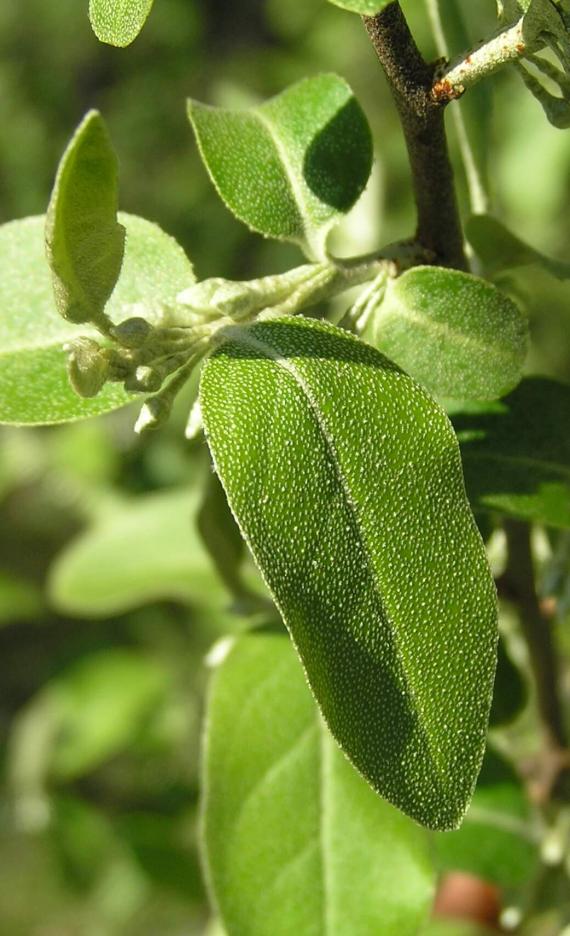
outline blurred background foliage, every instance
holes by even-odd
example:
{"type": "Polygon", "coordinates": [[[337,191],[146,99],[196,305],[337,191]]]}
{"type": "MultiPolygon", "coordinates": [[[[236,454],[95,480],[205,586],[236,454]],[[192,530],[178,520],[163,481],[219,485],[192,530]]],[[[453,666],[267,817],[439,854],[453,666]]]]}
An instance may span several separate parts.
{"type": "MultiPolygon", "coordinates": [[[[192,389],[167,427],[154,437],[136,438],[131,431],[135,415],[130,408],[102,419],[54,429],[0,431],[0,766],[3,794],[0,806],[0,931],[8,936],[160,936],[217,933],[209,915],[196,850],[200,723],[206,677],[203,659],[216,639],[243,626],[251,589],[260,590],[254,571],[247,567],[241,596],[232,581],[222,581],[200,537],[196,520],[210,464],[202,440],[184,441],[183,430],[192,389]]],[[[295,249],[253,236],[223,208],[201,166],[185,114],[186,96],[237,107],[272,95],[306,74],[335,70],[347,78],[369,117],[376,141],[376,165],[367,193],[344,225],[335,245],[341,253],[364,252],[412,232],[413,210],[404,148],[392,103],[359,19],[317,0],[159,0],[142,34],[126,52],[98,44],[87,22],[87,0],[1,0],[0,21],[0,222],[44,212],[59,157],[70,135],[88,107],[102,110],[121,160],[121,208],[156,221],[185,246],[200,278],[215,275],[242,279],[285,269],[301,260],[295,249]]],[[[570,133],[554,130],[513,72],[495,77],[488,152],[494,204],[501,219],[537,248],[568,260],[570,165],[570,133]]],[[[570,379],[569,287],[533,269],[509,281],[508,286],[529,308],[535,341],[530,370],[570,379]]],[[[539,545],[549,591],[567,588],[568,548],[562,540],[542,536],[539,545]]],[[[464,10],[474,42],[494,26],[494,1],[465,3],[464,10]]],[[[424,52],[435,55],[421,3],[403,3],[424,52]]],[[[533,724],[517,734],[532,749],[533,724]]],[[[467,213],[466,185],[459,167],[460,195],[467,213]]],[[[516,653],[516,627],[505,627],[516,653]]],[[[561,625],[559,637],[569,651],[570,637],[561,625]]]]}

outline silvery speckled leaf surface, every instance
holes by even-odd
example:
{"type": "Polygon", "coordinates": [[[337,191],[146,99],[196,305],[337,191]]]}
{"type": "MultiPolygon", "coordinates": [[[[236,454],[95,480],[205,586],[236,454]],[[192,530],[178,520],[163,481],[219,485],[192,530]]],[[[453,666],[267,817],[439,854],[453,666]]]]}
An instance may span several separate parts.
{"type": "Polygon", "coordinates": [[[102,42],[120,47],[128,46],[138,35],[151,11],[154,0],[90,0],[89,13],[92,26],[95,33],[102,42]]]}
{"type": "Polygon", "coordinates": [[[421,822],[433,828],[453,828],[460,822],[472,792],[483,753],[495,665],[497,632],[495,591],[482,543],[465,496],[458,445],[446,415],[419,386],[376,351],[341,330],[311,320],[285,319],[233,330],[226,343],[207,361],[202,375],[200,395],[207,438],[231,506],[296,644],[314,693],[337,741],[377,791],[421,822]]]}
{"type": "Polygon", "coordinates": [[[268,237],[293,241],[318,258],[323,257],[328,233],[337,221],[354,205],[367,183],[372,164],[372,139],[365,116],[346,82],[336,75],[324,74],[303,80],[256,108],[240,111],[212,107],[189,100],[188,110],[203,160],[220,195],[232,212],[252,229],[268,237]]]}
{"type": "Polygon", "coordinates": [[[239,638],[212,676],[207,712],[205,746],[203,829],[209,882],[222,917],[231,936],[289,936],[293,933],[316,936],[415,936],[428,914],[435,881],[430,838],[419,826],[375,794],[344,757],[324,725],[304,679],[302,669],[286,635],[260,633],[239,638]]]}

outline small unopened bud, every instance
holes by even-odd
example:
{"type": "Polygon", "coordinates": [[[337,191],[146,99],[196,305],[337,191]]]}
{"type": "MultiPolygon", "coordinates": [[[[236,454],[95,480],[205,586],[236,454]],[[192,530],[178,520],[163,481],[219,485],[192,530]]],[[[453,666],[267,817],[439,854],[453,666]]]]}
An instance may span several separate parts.
{"type": "Polygon", "coordinates": [[[109,376],[109,365],[100,346],[94,340],[87,338],[79,338],[66,346],[65,350],[69,352],[68,365],[68,373],[71,384],[76,393],[85,398],[95,397],[101,390],[109,376]]]}
{"type": "Polygon", "coordinates": [[[128,349],[137,349],[143,346],[148,339],[153,329],[152,325],[145,319],[141,317],[131,317],[114,326],[111,330],[111,336],[117,340],[122,346],[128,349]]]}

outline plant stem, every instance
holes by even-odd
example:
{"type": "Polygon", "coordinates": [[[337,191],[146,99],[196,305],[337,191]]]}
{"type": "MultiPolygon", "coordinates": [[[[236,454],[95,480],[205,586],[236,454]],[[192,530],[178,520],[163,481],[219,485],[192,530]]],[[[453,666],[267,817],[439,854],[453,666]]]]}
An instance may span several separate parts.
{"type": "MultiPolygon", "coordinates": [[[[507,568],[499,584],[505,597],[517,606],[523,631],[529,651],[532,670],[536,687],[539,713],[547,735],[548,749],[547,753],[553,763],[557,760],[559,773],[564,770],[567,757],[568,739],[565,728],[562,704],[560,700],[558,662],[549,622],[542,612],[536,591],[529,525],[518,520],[506,520],[504,525],[508,550],[507,568]]],[[[556,781],[559,777],[553,776],[552,781],[556,781]]]]}
{"type": "Polygon", "coordinates": [[[444,123],[444,108],[447,101],[437,101],[432,94],[436,67],[428,64],[419,51],[397,0],[393,0],[379,13],[371,17],[363,17],[364,24],[386,75],[402,124],[410,161],[418,220],[416,240],[426,249],[433,252],[436,264],[463,269],[467,268],[455,191],[453,172],[449,155],[444,123]]]}
{"type": "Polygon", "coordinates": [[[449,65],[433,86],[433,95],[440,100],[449,100],[461,96],[467,89],[505,65],[520,59],[527,52],[527,44],[523,28],[524,17],[521,17],[515,24],[503,29],[486,41],[467,53],[464,53],[449,65]]]}

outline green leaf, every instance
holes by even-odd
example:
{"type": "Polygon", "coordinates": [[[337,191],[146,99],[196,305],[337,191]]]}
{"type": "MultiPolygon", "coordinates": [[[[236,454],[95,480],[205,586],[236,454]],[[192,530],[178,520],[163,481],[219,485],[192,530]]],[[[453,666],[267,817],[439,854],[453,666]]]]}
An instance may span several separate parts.
{"type": "Polygon", "coordinates": [[[296,242],[318,259],[323,259],[328,234],[332,227],[354,204],[366,185],[372,165],[372,139],[365,116],[346,82],[335,75],[325,74],[301,81],[267,102],[248,111],[235,111],[206,106],[189,100],[188,110],[203,160],[221,197],[232,212],[252,229],[266,236],[296,242]]]}
{"type": "Polygon", "coordinates": [[[154,0],[90,0],[89,13],[93,30],[100,41],[119,47],[125,47],[132,43],[143,27],[151,11],[154,0]]]}
{"type": "MultiPolygon", "coordinates": [[[[0,227],[0,417],[0,423],[37,424],[67,422],[110,411],[126,404],[135,398],[117,384],[108,384],[97,397],[88,400],[78,397],[69,384],[64,344],[79,336],[98,334],[86,326],[76,326],[62,319],[55,306],[50,271],[45,258],[43,217],[15,221],[0,227]]],[[[153,320],[160,302],[174,301],[176,294],[194,282],[193,268],[180,246],[154,224],[132,216],[120,215],[120,220],[127,230],[126,252],[119,281],[106,310],[114,322],[118,322],[132,314],[132,305],[143,303],[145,316],[153,320]]]]}
{"type": "Polygon", "coordinates": [[[419,386],[373,349],[339,329],[299,317],[227,330],[227,342],[206,362],[202,375],[200,397],[207,438],[231,507],[297,646],[315,696],[338,743],[378,792],[427,826],[449,828],[461,821],[482,759],[495,664],[496,599],[484,549],[465,497],[458,448],[446,416],[419,386]]]}
{"type": "Polygon", "coordinates": [[[119,278],[124,252],[125,230],[117,221],[118,199],[118,164],[105,124],[98,112],[91,110],[77,129],[60,163],[46,218],[46,251],[52,271],[56,305],[61,315],[70,322],[79,323],[91,322],[105,324],[104,308],[119,278]]]}
{"type": "Polygon", "coordinates": [[[452,420],[460,442],[468,494],[474,509],[496,511],[521,519],[557,527],[570,528],[570,439],[566,427],[570,426],[570,386],[545,378],[527,378],[505,399],[485,408],[453,413],[452,420]]]}
{"type": "Polygon", "coordinates": [[[280,635],[255,635],[239,639],[212,677],[207,718],[205,769],[204,838],[209,880],[227,932],[235,936],[289,936],[294,933],[322,936],[393,936],[416,936],[429,909],[434,883],[428,834],[380,798],[365,783],[339,750],[320,718],[288,638],[280,635]]]}
{"type": "Polygon", "coordinates": [[[197,491],[175,491],[151,495],[117,507],[70,544],[58,558],[53,566],[50,581],[50,594],[59,611],[74,615],[100,618],[122,613],[150,602],[168,599],[194,603],[203,607],[217,606],[221,611],[228,598],[203,547],[196,528],[195,518],[199,504],[197,491]]]}
{"type": "Polygon", "coordinates": [[[485,280],[459,271],[435,267],[416,267],[389,283],[384,300],[374,313],[366,336],[373,344],[432,392],[441,397],[481,400],[494,399],[505,394],[520,381],[528,346],[528,323],[526,317],[509,298],[485,280]]]}
{"type": "Polygon", "coordinates": [[[502,639],[499,641],[497,667],[490,717],[490,726],[495,727],[505,725],[511,722],[521,713],[528,701],[528,689],[522,674],[509,655],[502,639]]]}
{"type": "Polygon", "coordinates": [[[497,220],[489,215],[474,215],[468,221],[466,227],[466,235],[471,245],[482,262],[488,275],[493,276],[514,268],[531,265],[538,265],[557,278],[562,280],[570,278],[570,264],[547,257],[522,241],[497,220]]]}
{"type": "Polygon", "coordinates": [[[390,0],[328,0],[333,4],[346,10],[361,15],[373,15],[379,12],[389,4],[390,0]]]}
{"type": "Polygon", "coordinates": [[[477,788],[461,829],[455,832],[441,833],[435,837],[440,867],[445,870],[463,870],[505,888],[515,888],[527,885],[538,865],[541,833],[519,780],[509,764],[492,751],[487,751],[477,788]]]}
{"type": "Polygon", "coordinates": [[[168,688],[168,672],[161,662],[134,651],[123,649],[110,649],[91,655],[75,663],[49,686],[48,693],[52,693],[59,723],[51,756],[51,770],[59,777],[69,779],[88,773],[122,749],[130,745],[141,726],[151,715],[168,688]]]}

